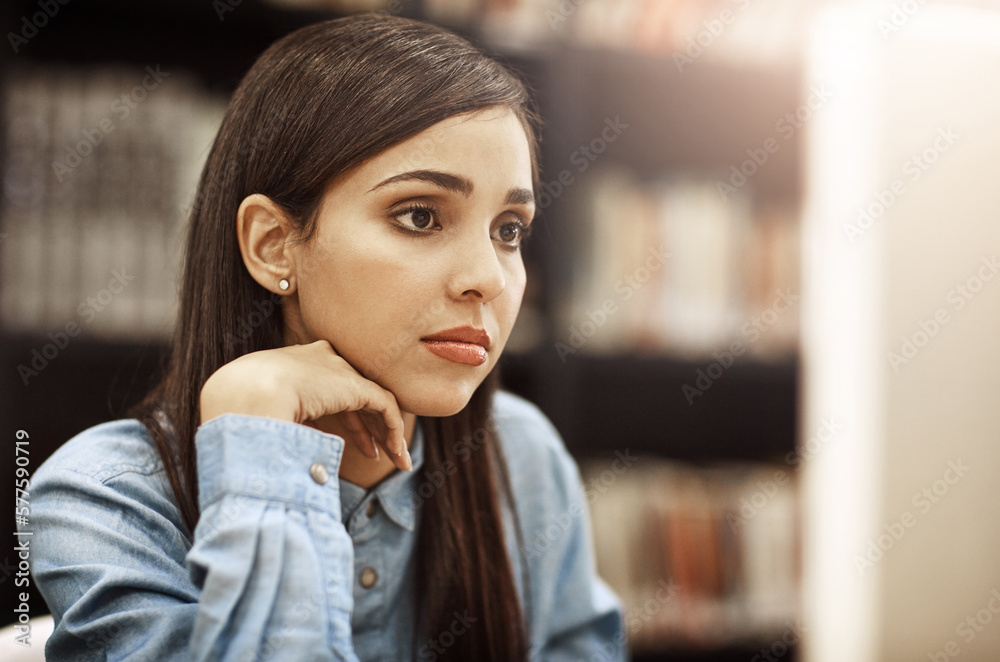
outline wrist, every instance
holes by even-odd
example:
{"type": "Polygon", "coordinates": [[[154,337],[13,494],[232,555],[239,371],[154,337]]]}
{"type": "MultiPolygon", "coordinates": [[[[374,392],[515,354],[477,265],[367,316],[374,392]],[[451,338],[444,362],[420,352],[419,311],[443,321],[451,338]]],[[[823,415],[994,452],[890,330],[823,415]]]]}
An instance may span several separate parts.
{"type": "Polygon", "coordinates": [[[226,413],[241,414],[272,418],[290,422],[297,422],[295,416],[297,409],[287,396],[288,390],[277,388],[270,376],[264,375],[245,375],[235,374],[242,371],[230,369],[231,364],[222,368],[209,377],[201,391],[199,403],[200,409],[200,423],[203,424],[226,413]]]}

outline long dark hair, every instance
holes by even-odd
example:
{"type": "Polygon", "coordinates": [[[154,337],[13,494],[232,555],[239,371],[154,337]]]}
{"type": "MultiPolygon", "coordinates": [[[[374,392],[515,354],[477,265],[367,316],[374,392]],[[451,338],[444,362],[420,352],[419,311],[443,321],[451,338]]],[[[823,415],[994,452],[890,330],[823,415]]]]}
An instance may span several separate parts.
{"type": "MultiPolygon", "coordinates": [[[[218,368],[247,353],[284,346],[281,299],[260,286],[245,268],[238,245],[235,218],[240,201],[254,192],[266,195],[296,221],[303,241],[311,236],[320,199],[334,177],[450,116],[491,107],[507,107],[521,119],[528,136],[537,191],[536,117],[523,84],[504,67],[453,33],[420,22],[373,13],[324,22],[301,29],[277,41],[259,58],[237,88],[203,170],[190,220],[177,326],[164,379],[130,414],[143,421],[155,441],[184,521],[193,534],[199,516],[194,436],[200,421],[199,398],[202,385],[218,368]]],[[[417,543],[414,654],[422,641],[448,630],[458,611],[478,620],[437,659],[526,660],[529,646],[527,629],[505,544],[501,514],[504,503],[513,505],[509,481],[490,412],[498,377],[493,371],[460,413],[444,418],[419,417],[426,443],[423,475],[442,475],[449,459],[457,469],[421,505],[417,543]],[[478,449],[473,461],[460,461],[470,448],[478,449]]]]}

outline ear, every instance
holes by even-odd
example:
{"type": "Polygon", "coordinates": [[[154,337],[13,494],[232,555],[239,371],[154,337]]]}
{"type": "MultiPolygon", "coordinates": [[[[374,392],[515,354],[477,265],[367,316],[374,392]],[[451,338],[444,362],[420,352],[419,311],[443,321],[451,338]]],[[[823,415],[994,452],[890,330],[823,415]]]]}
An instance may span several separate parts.
{"type": "Polygon", "coordinates": [[[294,288],[294,266],[290,249],[293,225],[282,210],[269,198],[261,194],[253,194],[242,200],[237,213],[237,230],[238,242],[244,263],[252,277],[264,288],[277,294],[290,294],[294,288]],[[287,289],[281,289],[279,285],[282,279],[287,279],[290,285],[287,289]]]}

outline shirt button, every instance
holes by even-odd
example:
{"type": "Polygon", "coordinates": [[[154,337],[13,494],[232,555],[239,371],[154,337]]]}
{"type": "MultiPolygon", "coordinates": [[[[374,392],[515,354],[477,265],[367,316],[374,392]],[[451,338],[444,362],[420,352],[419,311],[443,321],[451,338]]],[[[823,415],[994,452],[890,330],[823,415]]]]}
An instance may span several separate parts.
{"type": "Polygon", "coordinates": [[[323,485],[327,483],[329,476],[328,471],[325,465],[316,461],[310,467],[309,471],[310,475],[315,482],[321,485],[323,485]]]}
{"type": "Polygon", "coordinates": [[[378,579],[378,573],[373,567],[365,567],[360,574],[360,582],[363,588],[369,589],[374,586],[378,579]]]}
{"type": "Polygon", "coordinates": [[[366,509],[365,513],[368,518],[372,518],[376,511],[376,502],[373,498],[369,503],[366,509]]]}

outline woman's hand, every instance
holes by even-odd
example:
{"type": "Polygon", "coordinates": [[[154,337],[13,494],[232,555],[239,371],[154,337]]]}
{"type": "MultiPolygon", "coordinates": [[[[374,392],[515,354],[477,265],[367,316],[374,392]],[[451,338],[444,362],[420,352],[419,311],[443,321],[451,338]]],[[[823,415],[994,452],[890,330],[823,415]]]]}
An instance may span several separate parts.
{"type": "Polygon", "coordinates": [[[200,394],[201,424],[226,413],[262,416],[306,425],[331,414],[342,414],[340,420],[350,433],[351,440],[367,457],[378,458],[377,444],[381,445],[398,468],[408,471],[409,458],[403,433],[404,425],[396,399],[392,393],[362,376],[323,339],[307,345],[295,345],[247,354],[221,367],[206,382],[200,394]]]}

